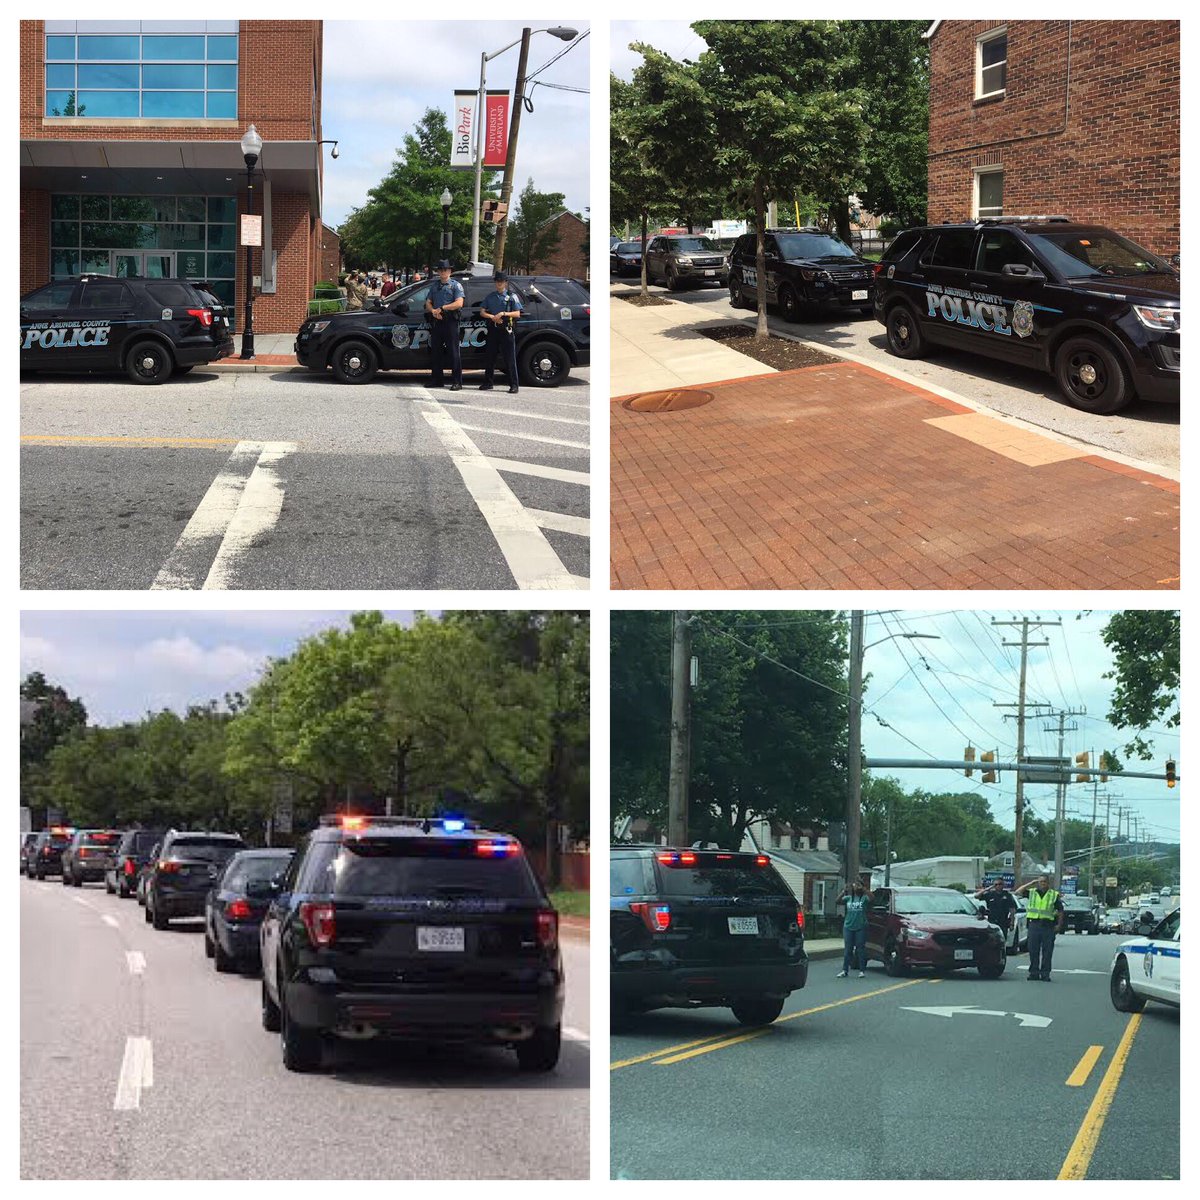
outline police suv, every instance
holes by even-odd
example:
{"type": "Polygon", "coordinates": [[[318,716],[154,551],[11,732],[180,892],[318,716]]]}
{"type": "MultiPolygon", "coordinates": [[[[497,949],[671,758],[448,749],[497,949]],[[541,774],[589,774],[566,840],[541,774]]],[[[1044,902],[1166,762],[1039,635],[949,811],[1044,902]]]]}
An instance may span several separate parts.
{"type": "Polygon", "coordinates": [[[968,224],[945,224],[904,231],[889,245],[876,269],[874,313],[886,328],[889,351],[901,358],[920,358],[935,344],[962,349],[1052,373],[1067,400],[1082,411],[1103,414],[1116,412],[1137,398],[1178,403],[1180,394],[1180,281],[1177,271],[1167,262],[1107,228],[1056,217],[999,217],[968,224]]]}
{"type": "MultiPolygon", "coordinates": [[[[376,308],[311,317],[300,326],[294,348],[299,364],[320,373],[330,368],[340,383],[366,384],[381,370],[428,371],[431,366],[431,331],[424,307],[432,282],[424,281],[401,289],[376,308]]],[[[515,325],[518,370],[523,384],[539,387],[556,387],[567,379],[573,366],[587,365],[590,360],[590,295],[579,281],[555,276],[509,276],[509,288],[520,298],[524,310],[515,325]]],[[[481,369],[489,324],[480,314],[481,301],[496,289],[490,271],[485,274],[455,273],[466,294],[459,325],[463,370],[481,369]]]]}
{"type": "Polygon", "coordinates": [[[134,383],[155,384],[232,354],[234,346],[228,319],[218,299],[194,283],[178,279],[119,278],[87,273],[77,278],[56,281],[21,298],[20,370],[25,371],[72,372],[125,372],[134,383]]]}
{"type": "MultiPolygon", "coordinates": [[[[765,273],[764,282],[766,304],[777,306],[785,320],[798,321],[804,311],[823,307],[856,308],[866,317],[872,314],[873,268],[837,237],[814,227],[764,230],[765,273]]],[[[731,252],[728,282],[733,307],[757,308],[757,290],[756,234],[750,233],[740,236],[731,252]]]]}
{"type": "Polygon", "coordinates": [[[1110,995],[1114,1007],[1123,1012],[1141,1012],[1148,999],[1176,1007],[1180,1006],[1180,909],[1176,908],[1146,934],[1122,942],[1116,949],[1110,977],[1110,995]]]}

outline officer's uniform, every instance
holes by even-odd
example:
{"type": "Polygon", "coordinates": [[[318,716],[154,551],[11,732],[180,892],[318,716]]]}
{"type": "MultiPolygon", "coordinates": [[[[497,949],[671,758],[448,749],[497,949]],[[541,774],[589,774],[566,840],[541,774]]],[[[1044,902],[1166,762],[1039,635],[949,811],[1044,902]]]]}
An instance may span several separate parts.
{"type": "MultiPolygon", "coordinates": [[[[484,360],[484,377],[482,389],[489,389],[493,386],[494,372],[497,357],[502,355],[504,371],[508,378],[511,392],[517,392],[519,387],[517,369],[514,321],[505,320],[497,324],[488,322],[484,360]]],[[[481,310],[491,314],[507,312],[521,312],[523,308],[520,299],[506,287],[503,292],[492,291],[481,302],[481,310]]]]}
{"type": "Polygon", "coordinates": [[[1036,888],[1030,888],[1027,893],[1027,916],[1029,951],[1028,979],[1050,981],[1051,968],[1056,929],[1063,906],[1060,894],[1051,887],[1045,892],[1038,892],[1036,888]]]}
{"type": "MultiPolygon", "coordinates": [[[[432,365],[432,386],[442,386],[445,357],[449,355],[452,386],[461,387],[462,379],[459,320],[461,308],[450,312],[443,312],[440,320],[430,314],[432,365]]],[[[433,283],[428,294],[428,300],[433,308],[439,308],[465,296],[462,285],[452,278],[443,285],[439,279],[433,283]]]]}

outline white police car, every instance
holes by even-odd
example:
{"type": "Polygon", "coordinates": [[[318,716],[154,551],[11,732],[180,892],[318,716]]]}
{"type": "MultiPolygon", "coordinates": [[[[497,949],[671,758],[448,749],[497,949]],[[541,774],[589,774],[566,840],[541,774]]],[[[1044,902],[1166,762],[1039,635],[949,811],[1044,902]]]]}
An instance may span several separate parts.
{"type": "Polygon", "coordinates": [[[1180,910],[1176,909],[1162,920],[1146,935],[1138,936],[1122,942],[1115,951],[1110,980],[1110,995],[1115,1008],[1123,1012],[1141,1012],[1147,1000],[1153,1000],[1176,1007],[1180,1005],[1180,910]]]}

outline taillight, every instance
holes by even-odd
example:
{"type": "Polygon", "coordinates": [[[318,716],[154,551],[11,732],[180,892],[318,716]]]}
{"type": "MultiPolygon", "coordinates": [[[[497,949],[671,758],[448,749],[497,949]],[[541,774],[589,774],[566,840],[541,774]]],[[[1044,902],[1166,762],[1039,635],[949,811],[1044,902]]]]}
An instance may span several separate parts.
{"type": "Polygon", "coordinates": [[[43,857],[51,857],[51,848],[47,846],[42,848],[41,853],[43,857]]]}
{"type": "Polygon", "coordinates": [[[166,860],[159,860],[156,865],[157,871],[161,873],[176,873],[180,871],[182,866],[177,862],[166,860]]]}
{"type": "Polygon", "coordinates": [[[88,848],[84,847],[80,847],[78,852],[80,857],[84,857],[88,856],[90,852],[88,848]]]}
{"type": "Polygon", "coordinates": [[[631,911],[640,916],[649,931],[653,933],[666,931],[670,928],[671,917],[669,905],[665,904],[655,904],[647,902],[634,902],[629,905],[631,911]]]}
{"type": "Polygon", "coordinates": [[[882,261],[881,261],[874,264],[873,272],[875,277],[877,277],[884,271],[888,264],[882,261]]]}
{"type": "Polygon", "coordinates": [[[302,902],[299,908],[300,916],[312,944],[317,947],[326,947],[333,943],[336,933],[334,905],[327,902],[302,902]]]}
{"type": "Polygon", "coordinates": [[[485,840],[475,843],[475,851],[478,855],[495,857],[513,855],[519,852],[521,846],[515,841],[489,841],[485,840]]]}
{"type": "Polygon", "coordinates": [[[556,947],[558,942],[558,913],[553,910],[539,910],[536,915],[537,921],[537,937],[539,946],[545,949],[552,949],[556,947]]]}
{"type": "Polygon", "coordinates": [[[124,866],[124,873],[129,876],[135,875],[136,871],[135,865],[131,859],[126,859],[124,866]]]}
{"type": "Polygon", "coordinates": [[[192,308],[186,310],[187,315],[195,318],[206,328],[210,327],[213,322],[213,314],[211,310],[207,308],[202,308],[196,309],[192,308]]]}
{"type": "Polygon", "coordinates": [[[659,862],[669,866],[696,865],[696,855],[691,851],[669,851],[656,854],[659,862]]]}
{"type": "Polygon", "coordinates": [[[761,866],[769,865],[769,859],[767,855],[756,855],[755,862],[756,865],[761,866]]]}
{"type": "Polygon", "coordinates": [[[802,909],[797,908],[795,916],[797,930],[803,933],[804,927],[804,914],[802,909]]]}
{"type": "Polygon", "coordinates": [[[246,899],[242,898],[238,898],[229,904],[226,909],[226,917],[233,919],[249,919],[252,915],[252,910],[246,899]]]}

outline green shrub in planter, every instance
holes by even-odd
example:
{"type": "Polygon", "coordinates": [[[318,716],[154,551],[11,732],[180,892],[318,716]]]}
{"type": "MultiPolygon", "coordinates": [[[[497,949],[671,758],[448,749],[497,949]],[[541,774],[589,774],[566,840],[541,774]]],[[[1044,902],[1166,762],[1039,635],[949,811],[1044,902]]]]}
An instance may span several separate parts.
{"type": "Polygon", "coordinates": [[[339,301],[330,299],[315,299],[308,302],[308,316],[317,316],[341,311],[341,305],[339,301]]]}

